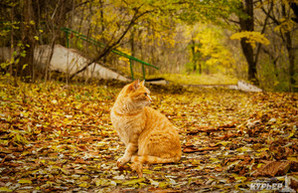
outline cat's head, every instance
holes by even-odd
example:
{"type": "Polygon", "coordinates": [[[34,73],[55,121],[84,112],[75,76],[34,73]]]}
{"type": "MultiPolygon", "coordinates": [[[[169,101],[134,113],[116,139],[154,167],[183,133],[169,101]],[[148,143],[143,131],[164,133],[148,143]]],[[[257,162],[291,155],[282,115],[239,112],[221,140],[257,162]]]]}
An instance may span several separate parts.
{"type": "Polygon", "coordinates": [[[143,107],[149,105],[152,101],[151,96],[150,98],[150,93],[149,89],[145,87],[145,83],[144,79],[141,83],[139,80],[137,80],[125,86],[123,90],[122,91],[122,96],[126,98],[128,103],[129,102],[133,103],[133,105],[139,107],[143,107]]]}

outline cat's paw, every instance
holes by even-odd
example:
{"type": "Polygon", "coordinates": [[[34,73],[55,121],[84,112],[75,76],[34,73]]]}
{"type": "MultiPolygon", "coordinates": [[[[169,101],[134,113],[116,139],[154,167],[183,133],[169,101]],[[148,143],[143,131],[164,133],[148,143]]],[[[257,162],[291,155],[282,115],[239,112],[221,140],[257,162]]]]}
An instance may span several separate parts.
{"type": "Polygon", "coordinates": [[[123,166],[123,165],[129,161],[130,160],[125,157],[122,157],[118,159],[117,162],[117,167],[119,168],[123,166]]]}
{"type": "Polygon", "coordinates": [[[139,178],[142,178],[143,176],[142,168],[143,168],[141,163],[135,162],[131,164],[131,168],[132,170],[137,172],[139,178]]]}

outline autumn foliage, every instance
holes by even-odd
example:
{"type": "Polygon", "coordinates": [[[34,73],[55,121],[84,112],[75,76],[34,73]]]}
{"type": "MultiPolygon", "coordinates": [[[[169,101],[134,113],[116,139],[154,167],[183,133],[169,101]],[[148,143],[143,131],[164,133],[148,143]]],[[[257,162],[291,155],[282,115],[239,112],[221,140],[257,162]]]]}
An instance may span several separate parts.
{"type": "Polygon", "coordinates": [[[124,151],[124,146],[113,129],[109,117],[109,113],[117,94],[124,85],[96,85],[66,84],[54,82],[33,84],[18,82],[18,86],[11,86],[5,79],[1,78],[0,91],[0,191],[35,191],[41,192],[58,191],[125,192],[129,190],[133,192],[143,191],[156,192],[181,192],[249,190],[249,184],[257,180],[270,179],[274,177],[281,183],[285,175],[291,178],[291,187],[297,189],[297,103],[298,95],[294,93],[247,93],[223,89],[176,89],[170,86],[166,87],[151,88],[153,99],[152,107],[163,113],[179,128],[183,152],[181,161],[177,164],[162,164],[147,166],[143,170],[144,178],[137,178],[136,174],[127,167],[120,171],[116,166],[116,161],[124,151]]]}

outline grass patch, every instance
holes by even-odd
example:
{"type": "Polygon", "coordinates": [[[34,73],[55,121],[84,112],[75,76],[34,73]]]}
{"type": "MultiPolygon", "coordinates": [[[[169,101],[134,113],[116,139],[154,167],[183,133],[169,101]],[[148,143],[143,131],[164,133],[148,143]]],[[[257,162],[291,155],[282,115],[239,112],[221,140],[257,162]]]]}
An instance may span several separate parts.
{"type": "Polygon", "coordinates": [[[218,74],[213,74],[209,75],[205,74],[200,75],[198,74],[189,74],[191,75],[183,74],[158,74],[160,75],[149,76],[147,77],[148,79],[153,78],[160,77],[164,78],[169,81],[174,83],[181,84],[193,84],[197,85],[202,84],[237,84],[238,79],[234,77],[226,76],[228,75],[218,74]]]}

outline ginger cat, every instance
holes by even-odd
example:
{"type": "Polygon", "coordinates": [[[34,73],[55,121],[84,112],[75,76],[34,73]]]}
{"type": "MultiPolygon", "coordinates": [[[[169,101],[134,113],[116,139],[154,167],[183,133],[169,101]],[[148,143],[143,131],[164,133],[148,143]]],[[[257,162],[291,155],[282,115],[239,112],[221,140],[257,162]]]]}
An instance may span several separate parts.
{"type": "Polygon", "coordinates": [[[142,175],[142,164],[145,163],[153,164],[158,163],[166,163],[177,162],[180,160],[182,152],[178,133],[175,127],[166,117],[157,111],[147,106],[152,102],[149,90],[144,85],[144,81],[140,82],[137,80],[132,83],[127,85],[121,90],[111,111],[111,118],[113,126],[117,131],[121,139],[126,146],[126,149],[124,155],[116,161],[119,168],[131,160],[133,163],[131,167],[138,173],[140,178],[142,175]]]}

